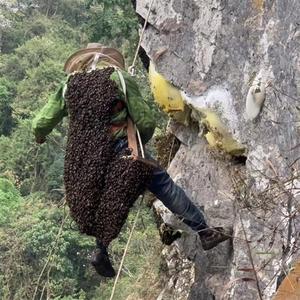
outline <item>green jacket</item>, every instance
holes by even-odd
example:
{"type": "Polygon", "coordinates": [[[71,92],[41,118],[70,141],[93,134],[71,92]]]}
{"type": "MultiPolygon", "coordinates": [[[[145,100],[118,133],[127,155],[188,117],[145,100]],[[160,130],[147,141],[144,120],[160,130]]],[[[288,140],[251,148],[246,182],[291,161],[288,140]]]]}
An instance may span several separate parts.
{"type": "MultiPolygon", "coordinates": [[[[127,97],[126,106],[120,111],[112,116],[111,122],[113,126],[126,121],[128,113],[140,132],[143,143],[145,143],[151,139],[156,126],[154,118],[149,106],[142,97],[135,81],[128,73],[121,71],[126,85],[127,97]]],[[[36,137],[46,137],[52,130],[68,113],[65,100],[63,96],[63,91],[66,83],[62,83],[61,85],[55,93],[49,97],[48,102],[36,116],[33,121],[33,129],[36,137]]],[[[120,100],[125,102],[125,98],[118,74],[115,70],[111,75],[111,79],[115,81],[119,88],[120,100]]],[[[113,133],[116,138],[127,136],[126,130],[122,128],[113,133]]]]}

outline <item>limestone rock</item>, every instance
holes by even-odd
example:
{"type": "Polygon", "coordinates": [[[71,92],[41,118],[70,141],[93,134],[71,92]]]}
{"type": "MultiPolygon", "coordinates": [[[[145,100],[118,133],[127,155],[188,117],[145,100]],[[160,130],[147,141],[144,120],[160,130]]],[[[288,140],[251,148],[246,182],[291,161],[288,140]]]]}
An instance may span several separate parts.
{"type": "MultiPolygon", "coordinates": [[[[239,164],[219,150],[211,148],[203,137],[201,128],[173,126],[174,131],[182,144],[169,169],[170,174],[187,192],[198,206],[203,205],[210,225],[234,225],[234,239],[232,245],[227,242],[206,253],[201,250],[200,242],[192,232],[185,227],[186,234],[174,246],[180,258],[177,267],[182,265],[182,256],[189,259],[195,264],[189,265],[191,284],[173,285],[169,299],[232,299],[236,300],[253,299],[272,299],[281,277],[299,257],[299,174],[300,140],[299,136],[300,86],[300,2],[296,0],[277,1],[257,0],[229,0],[171,0],[154,2],[143,42],[143,46],[151,59],[155,59],[157,70],[186,95],[185,101],[193,108],[210,109],[217,115],[235,140],[246,149],[247,160],[245,164],[239,164]],[[263,82],[263,96],[259,100],[261,105],[254,115],[247,116],[247,95],[252,86],[256,86],[258,78],[263,82]],[[155,55],[160,49],[165,49],[159,56],[155,55]],[[180,293],[183,298],[177,298],[180,293]]],[[[137,12],[145,18],[148,10],[148,0],[137,0],[137,12]]],[[[171,222],[176,218],[165,211],[163,216],[171,222]]],[[[193,118],[201,122],[201,115],[193,118]]]]}

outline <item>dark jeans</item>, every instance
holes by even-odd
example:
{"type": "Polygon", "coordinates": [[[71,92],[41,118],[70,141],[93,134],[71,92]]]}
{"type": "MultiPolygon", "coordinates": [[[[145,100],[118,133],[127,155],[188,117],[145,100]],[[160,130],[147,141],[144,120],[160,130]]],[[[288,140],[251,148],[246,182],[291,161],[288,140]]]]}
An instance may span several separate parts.
{"type": "MultiPolygon", "coordinates": [[[[157,167],[154,171],[152,180],[149,186],[148,185],[148,190],[154,194],[171,212],[177,215],[182,218],[184,223],[191,227],[193,230],[198,231],[204,229],[208,227],[206,223],[205,219],[201,211],[196,207],[183,190],[183,189],[176,185],[172,179],[167,172],[163,168],[157,167]]],[[[127,139],[117,139],[115,146],[115,151],[118,153],[128,147],[127,139]]],[[[98,248],[102,249],[103,253],[107,253],[105,248],[99,240],[96,240],[97,246],[98,248]]],[[[150,154],[146,152],[146,158],[154,161],[150,154]]]]}
{"type": "Polygon", "coordinates": [[[206,222],[204,217],[201,211],[197,208],[186,194],[183,189],[178,186],[164,169],[158,168],[154,170],[152,182],[148,188],[150,192],[152,192],[171,212],[181,217],[186,224],[196,231],[207,228],[206,222]]]}
{"type": "MultiPolygon", "coordinates": [[[[171,212],[177,215],[182,218],[184,223],[191,227],[193,230],[198,231],[207,228],[207,223],[206,225],[205,219],[201,211],[196,207],[183,190],[183,189],[176,185],[172,179],[167,172],[163,168],[157,167],[154,171],[152,181],[148,187],[149,191],[153,193],[171,212]]],[[[128,147],[127,139],[118,139],[116,142],[115,151],[118,152],[128,147]]],[[[146,159],[154,160],[149,153],[146,153],[146,159]]]]}

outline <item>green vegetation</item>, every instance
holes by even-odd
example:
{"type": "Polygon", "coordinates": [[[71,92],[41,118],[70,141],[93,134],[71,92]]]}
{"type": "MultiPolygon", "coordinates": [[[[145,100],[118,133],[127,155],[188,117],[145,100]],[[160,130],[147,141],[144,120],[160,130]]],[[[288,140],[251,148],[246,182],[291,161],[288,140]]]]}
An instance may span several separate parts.
{"type": "MultiPolygon", "coordinates": [[[[68,210],[61,205],[63,200],[63,166],[67,119],[54,130],[42,146],[35,144],[31,128],[31,120],[60,82],[64,80],[63,65],[66,59],[74,50],[85,46],[87,42],[99,42],[117,47],[124,53],[128,65],[131,63],[138,37],[136,19],[130,1],[122,0],[31,0],[12,0],[0,5],[1,30],[0,35],[0,179],[0,299],[32,299],[40,273],[48,260],[48,265],[41,279],[36,299],[62,299],[66,300],[81,299],[108,299],[114,281],[101,279],[89,264],[89,257],[95,246],[93,238],[80,235],[68,214],[68,210]],[[57,238],[63,219],[65,221],[61,235],[57,238]],[[56,250],[48,257],[53,246],[56,250]]],[[[142,218],[135,233],[116,292],[116,299],[153,299],[156,292],[158,281],[160,244],[155,224],[148,208],[142,208],[142,218]]],[[[134,209],[120,237],[110,246],[114,265],[118,266],[127,240],[136,209],[134,209]]],[[[143,84],[142,92],[147,100],[151,101],[148,88],[143,84]]],[[[139,70],[137,80],[145,83],[146,75],[139,70]]]]}

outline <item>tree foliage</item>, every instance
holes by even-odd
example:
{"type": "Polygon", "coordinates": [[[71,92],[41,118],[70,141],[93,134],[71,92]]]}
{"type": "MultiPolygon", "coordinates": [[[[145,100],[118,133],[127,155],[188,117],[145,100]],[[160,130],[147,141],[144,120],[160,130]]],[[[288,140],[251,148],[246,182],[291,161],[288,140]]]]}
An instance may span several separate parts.
{"type": "Polygon", "coordinates": [[[11,106],[11,105],[13,101],[13,86],[8,80],[4,78],[0,78],[0,134],[7,136],[11,133],[11,131],[15,125],[15,121],[13,117],[13,110],[11,106]]]}
{"type": "MultiPolygon", "coordinates": [[[[49,96],[66,77],[63,71],[63,66],[67,57],[77,49],[84,47],[89,42],[99,42],[120,48],[125,55],[127,62],[131,63],[138,37],[136,19],[129,0],[11,0],[0,3],[1,34],[0,55],[0,239],[0,299],[32,299],[39,275],[49,256],[50,249],[54,246],[61,224],[67,213],[60,205],[63,195],[63,168],[67,121],[60,124],[51,134],[44,145],[37,145],[34,141],[31,126],[32,119],[40,108],[45,104],[49,96]]],[[[112,289],[112,281],[101,281],[89,264],[89,256],[94,248],[94,242],[92,238],[80,235],[69,218],[66,222],[48,266],[38,289],[38,299],[46,299],[46,295],[52,299],[72,300],[77,299],[107,299],[112,289]],[[40,297],[44,286],[45,296],[40,297]]],[[[143,209],[143,219],[134,235],[134,241],[125,264],[116,298],[123,299],[132,293],[131,287],[146,293],[142,280],[155,281],[159,267],[159,259],[155,264],[149,263],[160,247],[151,215],[147,209],[143,209]],[[149,279],[147,274],[152,274],[153,278],[149,279]]],[[[111,251],[115,266],[119,264],[129,233],[129,228],[125,226],[120,238],[113,243],[111,251]]],[[[143,84],[142,90],[147,100],[151,101],[147,87],[143,84]]],[[[138,80],[143,83],[146,79],[145,74],[139,72],[138,80]]],[[[129,224],[134,216],[130,215],[129,224]]]]}
{"type": "Polygon", "coordinates": [[[12,217],[13,214],[18,207],[20,203],[21,199],[19,191],[17,189],[12,182],[5,178],[0,178],[0,204],[1,208],[0,213],[0,225],[4,225],[8,222],[10,217],[12,217]]]}

